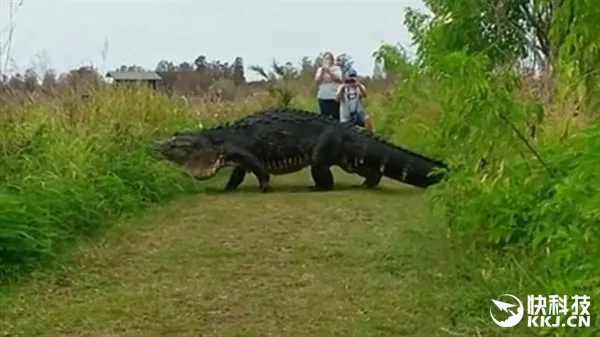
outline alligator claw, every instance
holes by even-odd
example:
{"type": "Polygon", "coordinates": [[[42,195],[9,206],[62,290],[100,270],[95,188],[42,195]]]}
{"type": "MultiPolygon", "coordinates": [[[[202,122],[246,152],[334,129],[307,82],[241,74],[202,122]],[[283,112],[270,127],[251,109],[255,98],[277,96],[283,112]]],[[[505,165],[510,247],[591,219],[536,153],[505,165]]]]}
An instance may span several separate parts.
{"type": "Polygon", "coordinates": [[[351,185],[352,188],[369,189],[373,189],[377,186],[370,186],[368,183],[364,182],[360,184],[355,184],[351,185]]]}
{"type": "Polygon", "coordinates": [[[363,182],[361,185],[362,188],[369,189],[374,189],[378,186],[375,184],[376,185],[371,185],[368,183],[367,182],[363,182]]]}
{"type": "Polygon", "coordinates": [[[262,193],[268,193],[273,191],[272,187],[267,185],[268,186],[261,186],[260,189],[262,193]]]}
{"type": "Polygon", "coordinates": [[[314,192],[321,192],[330,191],[334,189],[331,187],[314,186],[310,186],[309,189],[309,191],[314,192]]]}

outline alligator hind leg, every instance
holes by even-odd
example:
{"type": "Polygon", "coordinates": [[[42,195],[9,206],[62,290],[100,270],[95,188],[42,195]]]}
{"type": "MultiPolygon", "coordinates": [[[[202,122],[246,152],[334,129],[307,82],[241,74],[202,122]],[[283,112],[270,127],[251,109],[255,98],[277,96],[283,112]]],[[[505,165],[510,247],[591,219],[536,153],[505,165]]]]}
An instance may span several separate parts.
{"type": "Polygon", "coordinates": [[[242,183],[246,175],[247,171],[247,169],[241,165],[237,165],[233,170],[231,174],[228,182],[225,188],[225,190],[229,191],[234,190],[242,183]]]}
{"type": "Polygon", "coordinates": [[[333,175],[329,168],[325,166],[316,166],[312,165],[311,168],[311,173],[315,186],[314,186],[316,190],[332,190],[334,185],[334,180],[333,175]]]}
{"type": "Polygon", "coordinates": [[[365,178],[365,179],[361,185],[359,186],[361,187],[370,188],[368,189],[374,188],[379,184],[383,176],[383,175],[380,171],[375,169],[365,168],[358,168],[357,173],[361,176],[365,178]]]}

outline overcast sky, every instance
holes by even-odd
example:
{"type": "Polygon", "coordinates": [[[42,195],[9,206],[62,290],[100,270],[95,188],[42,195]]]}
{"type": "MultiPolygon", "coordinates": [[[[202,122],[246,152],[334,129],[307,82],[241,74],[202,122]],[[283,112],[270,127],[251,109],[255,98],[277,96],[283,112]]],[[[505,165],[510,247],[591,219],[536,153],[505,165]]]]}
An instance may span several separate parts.
{"type": "MultiPolygon", "coordinates": [[[[24,0],[14,17],[15,27],[11,53],[20,72],[35,64],[37,69],[49,67],[61,72],[84,65],[92,64],[104,72],[115,69],[122,64],[136,64],[153,70],[162,58],[176,62],[192,61],[199,55],[204,55],[210,60],[232,61],[238,55],[243,57],[246,67],[254,64],[269,65],[272,59],[297,63],[303,56],[313,57],[326,50],[330,50],[337,54],[345,52],[354,57],[357,72],[371,74],[373,67],[372,53],[382,42],[399,43],[408,46],[410,39],[403,22],[405,7],[424,8],[422,1],[328,1],[211,1],[89,0],[24,0]],[[106,40],[108,47],[107,62],[103,65],[102,50],[106,40]]],[[[10,0],[0,0],[2,39],[2,46],[8,38],[10,0]]],[[[3,53],[1,66],[3,70],[5,53],[3,53]]],[[[12,0],[16,5],[20,0],[12,0]]]]}

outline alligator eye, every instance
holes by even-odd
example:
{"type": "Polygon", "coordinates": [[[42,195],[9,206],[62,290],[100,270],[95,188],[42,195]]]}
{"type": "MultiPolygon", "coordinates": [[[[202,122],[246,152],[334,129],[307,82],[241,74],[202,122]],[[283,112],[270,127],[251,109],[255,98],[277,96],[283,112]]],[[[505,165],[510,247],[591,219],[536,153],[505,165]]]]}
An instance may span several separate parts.
{"type": "Polygon", "coordinates": [[[176,148],[173,150],[175,155],[180,156],[184,156],[188,153],[187,152],[184,148],[176,148]]]}

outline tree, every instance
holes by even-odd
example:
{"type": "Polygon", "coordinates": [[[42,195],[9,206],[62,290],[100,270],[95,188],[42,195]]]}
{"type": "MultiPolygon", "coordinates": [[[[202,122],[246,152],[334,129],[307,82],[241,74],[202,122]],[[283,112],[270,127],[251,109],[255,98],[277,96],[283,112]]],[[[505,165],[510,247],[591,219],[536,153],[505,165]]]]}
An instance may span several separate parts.
{"type": "Polygon", "coordinates": [[[406,78],[412,76],[412,74],[419,70],[416,60],[411,60],[408,55],[407,51],[400,45],[396,45],[384,44],[372,54],[375,59],[375,66],[374,75],[380,76],[379,74],[383,75],[384,78],[394,80],[398,78],[398,76],[406,78]]]}
{"type": "Polygon", "coordinates": [[[213,81],[215,81],[222,78],[228,79],[232,78],[233,69],[232,68],[229,64],[228,62],[222,63],[220,61],[216,61],[215,63],[214,61],[213,76],[213,81]]]}
{"type": "Polygon", "coordinates": [[[38,77],[37,73],[32,68],[28,68],[25,72],[23,81],[25,89],[30,92],[33,92],[37,90],[39,86],[38,77]]]}
{"type": "Polygon", "coordinates": [[[554,96],[552,85],[559,84],[576,96],[591,97],[590,91],[595,89],[600,76],[597,70],[600,65],[600,53],[597,30],[589,28],[598,24],[597,6],[591,2],[570,0],[553,1],[543,0],[508,0],[499,2],[478,0],[451,1],[445,0],[429,0],[425,2],[433,15],[428,15],[412,9],[408,10],[405,19],[405,24],[412,36],[413,43],[417,45],[417,55],[423,64],[434,65],[438,56],[459,51],[487,56],[489,68],[510,67],[529,67],[542,76],[548,100],[554,96]],[[563,78],[560,82],[553,81],[556,73],[563,78]]]}
{"type": "Polygon", "coordinates": [[[290,81],[298,78],[300,73],[291,62],[286,62],[285,64],[281,65],[274,59],[271,66],[272,70],[268,72],[263,68],[257,65],[251,66],[250,69],[254,71],[269,83],[269,94],[273,97],[277,99],[279,105],[286,107],[291,105],[296,95],[296,94],[289,86],[290,81]]]}
{"type": "Polygon", "coordinates": [[[102,83],[102,77],[95,68],[91,67],[84,66],[77,69],[70,70],[68,73],[59,75],[59,81],[69,86],[74,89],[82,89],[87,88],[91,86],[96,86],[102,83]]]}
{"type": "Polygon", "coordinates": [[[45,88],[53,88],[56,86],[57,82],[57,77],[56,72],[52,69],[48,69],[43,76],[42,85],[45,88]]]}
{"type": "Polygon", "coordinates": [[[202,55],[200,55],[194,60],[194,64],[195,66],[197,71],[202,71],[208,68],[208,64],[206,56],[202,55]]]}
{"type": "MultiPolygon", "coordinates": [[[[439,49],[446,52],[459,51],[464,49],[470,53],[483,53],[490,58],[492,64],[513,64],[520,60],[533,58],[536,66],[545,71],[551,69],[551,64],[556,58],[559,48],[565,41],[570,29],[574,22],[574,0],[554,1],[524,0],[509,0],[500,2],[476,0],[468,0],[455,2],[444,0],[429,0],[425,2],[433,15],[428,15],[412,9],[408,10],[404,21],[413,37],[413,42],[418,44],[419,54],[423,57],[423,48],[429,48],[434,45],[439,49]]],[[[580,8],[583,15],[586,9],[580,8]]]]}
{"type": "Polygon", "coordinates": [[[244,67],[244,62],[242,57],[236,57],[233,64],[233,81],[236,86],[246,83],[244,67]]]}
{"type": "Polygon", "coordinates": [[[142,67],[137,65],[126,66],[128,65],[122,65],[117,69],[115,70],[118,72],[143,72],[147,71],[142,67]]]}
{"type": "Polygon", "coordinates": [[[382,80],[386,78],[386,74],[384,69],[384,65],[383,62],[379,61],[376,61],[374,65],[373,72],[373,79],[376,80],[382,80]]]}
{"type": "Polygon", "coordinates": [[[343,73],[344,73],[351,69],[354,63],[354,61],[348,54],[344,53],[341,53],[337,58],[338,64],[341,68],[343,73]]]}
{"type": "Polygon", "coordinates": [[[175,66],[173,63],[173,62],[165,60],[161,60],[157,65],[155,69],[156,72],[170,72],[174,71],[176,67],[175,66]]]}
{"type": "Polygon", "coordinates": [[[323,64],[323,53],[320,53],[315,59],[313,63],[313,65],[315,68],[315,69],[322,66],[323,64]]]}
{"type": "Polygon", "coordinates": [[[8,86],[13,89],[17,90],[21,90],[24,88],[24,84],[23,77],[20,73],[18,73],[13,76],[12,76],[8,82],[8,86]]]}
{"type": "Polygon", "coordinates": [[[188,62],[181,62],[177,68],[177,70],[184,71],[190,70],[194,70],[194,68],[192,64],[188,62]]]}
{"type": "Polygon", "coordinates": [[[316,72],[317,66],[315,66],[314,61],[309,58],[308,56],[304,56],[299,63],[299,79],[303,84],[308,85],[312,85],[314,82],[314,77],[316,72]]]}

